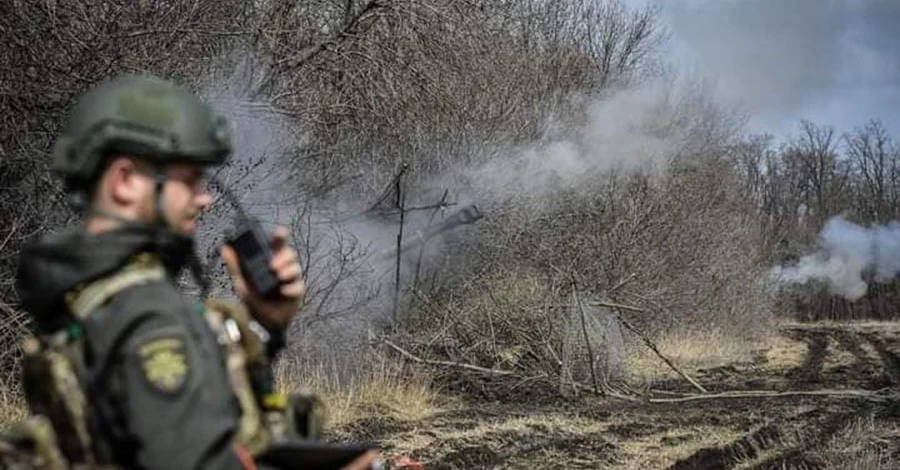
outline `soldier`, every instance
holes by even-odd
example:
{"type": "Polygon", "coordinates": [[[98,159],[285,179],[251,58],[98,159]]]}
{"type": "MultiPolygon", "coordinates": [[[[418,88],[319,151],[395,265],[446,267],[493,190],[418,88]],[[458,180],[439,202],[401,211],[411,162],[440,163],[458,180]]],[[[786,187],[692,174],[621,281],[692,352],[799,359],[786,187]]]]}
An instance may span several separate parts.
{"type": "MultiPolygon", "coordinates": [[[[212,316],[209,305],[184,297],[173,281],[186,266],[197,272],[193,238],[198,216],[212,203],[203,169],[224,163],[232,151],[226,120],[197,98],[167,81],[153,77],[125,75],[104,83],[80,97],[55,148],[53,169],[63,177],[68,189],[80,193],[86,213],[85,223],[48,236],[22,250],[17,284],[22,304],[34,320],[40,341],[26,347],[26,353],[51,350],[70,351],[71,373],[45,368],[54,380],[24,376],[29,404],[52,415],[63,409],[64,418],[52,418],[62,457],[69,464],[149,469],[256,469],[255,452],[273,440],[266,413],[285,406],[272,391],[262,392],[249,364],[268,364],[281,347],[287,325],[297,310],[306,288],[297,254],[287,243],[288,232],[281,227],[274,232],[271,268],[281,281],[280,298],[264,300],[246,287],[234,249],[225,245],[220,251],[245,309],[235,308],[212,316]],[[236,346],[257,345],[257,358],[244,351],[232,356],[236,346]],[[249,399],[239,385],[253,384],[253,397],[249,399]]],[[[345,468],[367,469],[376,457],[370,451],[345,468]]]]}

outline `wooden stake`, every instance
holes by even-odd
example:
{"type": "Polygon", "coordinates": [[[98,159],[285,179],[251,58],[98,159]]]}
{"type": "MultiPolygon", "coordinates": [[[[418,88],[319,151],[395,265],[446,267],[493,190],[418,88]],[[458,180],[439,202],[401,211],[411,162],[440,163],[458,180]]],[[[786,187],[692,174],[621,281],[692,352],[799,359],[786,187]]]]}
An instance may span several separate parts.
{"type": "Polygon", "coordinates": [[[593,351],[587,329],[584,308],[577,294],[577,285],[573,275],[572,277],[572,292],[574,300],[580,311],[581,322],[584,340],[587,348],[589,358],[591,375],[595,394],[601,394],[597,378],[595,367],[595,361],[593,351]]]}

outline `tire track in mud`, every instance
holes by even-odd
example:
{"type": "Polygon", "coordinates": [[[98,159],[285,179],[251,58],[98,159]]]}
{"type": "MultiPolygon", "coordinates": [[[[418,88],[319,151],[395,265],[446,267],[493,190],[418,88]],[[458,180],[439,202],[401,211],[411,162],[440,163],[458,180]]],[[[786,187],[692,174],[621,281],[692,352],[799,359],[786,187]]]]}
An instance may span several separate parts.
{"type": "Polygon", "coordinates": [[[887,382],[886,386],[895,386],[900,385],[900,356],[889,349],[886,342],[872,333],[861,334],[873,347],[880,357],[883,364],[884,372],[884,378],[887,382]]]}
{"type": "Polygon", "coordinates": [[[862,347],[859,335],[849,331],[836,329],[831,331],[831,335],[836,341],[841,348],[851,353],[864,370],[868,370],[872,371],[878,367],[873,361],[862,347]]]}
{"type": "Polygon", "coordinates": [[[791,382],[798,384],[815,383],[821,381],[821,374],[827,351],[828,341],[829,335],[824,331],[816,330],[794,329],[786,332],[788,336],[807,343],[808,349],[800,366],[790,371],[789,376],[791,382]]]}
{"type": "Polygon", "coordinates": [[[810,423],[815,423],[829,414],[826,410],[817,408],[780,419],[773,423],[768,424],[725,445],[700,449],[688,457],[678,461],[666,470],[714,469],[723,470],[729,469],[742,461],[756,459],[765,452],[771,449],[784,444],[796,436],[796,430],[792,431],[789,425],[796,427],[798,422],[806,426],[810,423]]]}
{"type": "MultiPolygon", "coordinates": [[[[703,469],[740,469],[824,468],[830,447],[851,424],[869,414],[878,423],[900,422],[900,412],[891,412],[885,404],[805,396],[763,400],[699,401],[676,407],[644,403],[568,402],[564,405],[543,403],[540,409],[523,410],[520,405],[504,402],[485,407],[476,399],[463,410],[449,410],[428,422],[427,440],[407,452],[436,470],[453,470],[465,468],[592,468],[620,465],[620,457],[631,457],[637,448],[652,452],[678,449],[681,461],[666,460],[668,470],[703,469]],[[528,419],[524,426],[507,421],[513,418],[539,417],[546,414],[555,416],[551,424],[533,425],[528,419]],[[603,425],[584,427],[559,424],[561,416],[603,425]],[[720,428],[728,430],[729,440],[699,433],[715,432],[720,428]],[[668,442],[655,436],[672,429],[680,431],[668,442]],[[707,447],[697,450],[700,436],[707,447]]],[[[789,390],[865,388],[871,390],[900,385],[900,334],[879,326],[791,325],[782,334],[807,346],[792,349],[791,362],[762,372],[752,369],[731,367],[715,377],[723,388],[789,390]]],[[[400,432],[392,426],[378,435],[393,435],[400,432]]]]}
{"type": "Polygon", "coordinates": [[[820,462],[805,455],[804,451],[800,449],[792,449],[769,460],[767,460],[752,467],[747,470],[779,470],[783,469],[800,470],[824,470],[824,465],[820,462]]]}
{"type": "Polygon", "coordinates": [[[865,414],[867,410],[855,410],[848,412],[839,413],[829,417],[820,423],[816,423],[810,428],[816,431],[801,436],[799,443],[790,447],[784,451],[755,465],[747,470],[771,470],[787,468],[802,470],[815,470],[824,469],[826,465],[813,453],[826,446],[833,437],[852,422],[865,414]]]}
{"type": "Polygon", "coordinates": [[[875,333],[854,332],[838,328],[830,329],[796,329],[788,330],[784,333],[793,339],[805,342],[809,347],[801,365],[791,370],[788,375],[791,383],[796,385],[822,383],[827,379],[822,368],[827,357],[829,342],[833,341],[837,346],[853,355],[856,361],[845,373],[862,382],[867,382],[875,388],[880,388],[900,384],[900,356],[889,348],[888,342],[875,333]],[[872,358],[863,347],[864,343],[870,345],[877,354],[879,359],[872,358]],[[872,377],[881,374],[879,378],[872,384],[872,377]]]}
{"type": "Polygon", "coordinates": [[[852,411],[836,412],[823,409],[818,409],[796,416],[777,424],[771,424],[721,447],[700,449],[690,456],[677,462],[666,470],[684,470],[699,469],[728,470],[741,463],[757,459],[767,451],[780,446],[787,446],[784,450],[752,466],[749,470],[764,470],[788,468],[805,469],[816,469],[823,468],[821,462],[816,458],[814,453],[825,445],[839,432],[854,420],[865,414],[866,410],[857,409],[852,411]],[[797,426],[797,419],[802,419],[802,426],[797,426]],[[801,431],[792,428],[787,425],[792,424],[801,431]]]}
{"type": "Polygon", "coordinates": [[[477,468],[490,468],[529,459],[533,455],[544,456],[555,453],[566,455],[566,460],[558,463],[565,462],[566,468],[595,468],[598,461],[603,461],[596,456],[607,456],[607,462],[615,452],[615,446],[599,434],[594,433],[578,434],[563,431],[543,433],[506,431],[487,432],[477,438],[460,439],[442,443],[446,450],[437,458],[428,463],[428,468],[434,470],[451,470],[477,468]]]}
{"type": "Polygon", "coordinates": [[[839,373],[848,376],[844,383],[853,383],[865,388],[881,388],[885,380],[883,374],[884,366],[878,358],[874,357],[863,348],[864,343],[875,349],[869,340],[859,333],[842,329],[835,329],[830,331],[831,337],[845,351],[849,352],[855,359],[854,363],[846,367],[842,367],[839,373]]]}
{"type": "Polygon", "coordinates": [[[761,452],[778,444],[784,437],[778,426],[768,425],[723,447],[707,448],[701,449],[690,456],[677,462],[668,468],[668,470],[686,470],[697,469],[726,470],[734,463],[742,459],[755,458],[761,452]]]}
{"type": "MultiPolygon", "coordinates": [[[[849,409],[833,403],[824,402],[814,410],[763,427],[725,445],[701,449],[670,466],[667,470],[706,469],[729,469],[741,463],[751,462],[773,451],[777,453],[748,468],[762,470],[787,468],[808,469],[825,468],[817,453],[842,430],[868,412],[874,411],[865,406],[849,409]]],[[[787,372],[786,377],[793,388],[806,388],[830,379],[842,379],[846,382],[854,381],[879,388],[886,379],[888,386],[900,385],[900,356],[890,349],[889,342],[875,333],[864,333],[835,328],[817,329],[796,328],[784,331],[786,336],[807,344],[808,348],[799,365],[787,372]],[[824,363],[828,356],[829,342],[851,354],[855,360],[852,365],[836,373],[824,371],[824,363]],[[863,348],[867,342],[878,354],[879,358],[874,357],[863,348]],[[883,380],[873,384],[872,378],[883,371],[883,380]]]]}

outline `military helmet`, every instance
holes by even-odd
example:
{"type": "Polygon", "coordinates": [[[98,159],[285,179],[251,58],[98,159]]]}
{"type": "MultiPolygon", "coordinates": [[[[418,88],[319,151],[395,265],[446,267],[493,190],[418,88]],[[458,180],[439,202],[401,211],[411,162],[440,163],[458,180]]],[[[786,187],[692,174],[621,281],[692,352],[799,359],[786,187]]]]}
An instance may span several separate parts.
{"type": "Polygon", "coordinates": [[[196,96],[183,90],[173,83],[153,76],[123,75],[103,83],[88,92],[79,99],[70,115],[68,123],[55,145],[52,169],[63,177],[72,188],[83,188],[90,185],[99,172],[105,156],[116,153],[136,156],[161,164],[178,161],[214,165],[224,163],[232,152],[231,135],[226,119],[218,115],[196,96]]]}

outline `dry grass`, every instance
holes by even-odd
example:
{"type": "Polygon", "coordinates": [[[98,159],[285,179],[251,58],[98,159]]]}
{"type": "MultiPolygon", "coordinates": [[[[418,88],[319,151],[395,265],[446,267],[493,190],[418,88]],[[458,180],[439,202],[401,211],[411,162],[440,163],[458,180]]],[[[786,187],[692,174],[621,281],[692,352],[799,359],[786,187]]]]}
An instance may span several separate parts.
{"type": "Polygon", "coordinates": [[[327,410],[327,431],[339,430],[361,419],[377,416],[381,418],[403,422],[413,422],[428,417],[440,409],[439,403],[446,403],[447,398],[441,397],[431,386],[429,379],[418,370],[401,366],[382,358],[368,360],[368,365],[359,376],[348,379],[342,379],[332,372],[337,369],[319,365],[300,366],[296,363],[280,363],[276,373],[279,388],[284,392],[298,391],[315,393],[324,400],[327,410]]]}
{"type": "Polygon", "coordinates": [[[800,366],[808,349],[807,344],[802,341],[789,338],[783,335],[774,335],[766,340],[767,347],[762,350],[766,368],[776,370],[787,370],[796,368],[800,366]]]}
{"type": "Polygon", "coordinates": [[[883,423],[876,423],[872,417],[868,416],[857,420],[849,425],[831,439],[823,452],[823,456],[828,469],[863,470],[881,470],[896,469],[900,463],[892,458],[889,449],[890,442],[896,443],[900,438],[900,431],[886,428],[887,424],[883,423]]]}
{"type": "MultiPolygon", "coordinates": [[[[755,353],[761,349],[761,345],[774,340],[769,338],[763,339],[748,339],[719,331],[703,332],[671,333],[658,340],[656,344],[661,353],[669,359],[677,366],[687,372],[751,362],[755,353]]],[[[678,378],[677,374],[673,371],[656,355],[642,344],[633,343],[629,347],[628,371],[631,379],[640,382],[678,378]]]]}
{"type": "Polygon", "coordinates": [[[22,397],[13,392],[2,390],[0,393],[0,430],[7,429],[16,423],[26,418],[28,414],[27,406],[22,397]]]}
{"type": "MultiPolygon", "coordinates": [[[[420,372],[379,359],[370,361],[370,365],[362,376],[351,380],[341,380],[326,371],[325,367],[299,367],[295,364],[286,365],[281,362],[276,371],[279,388],[284,392],[303,391],[316,393],[324,399],[328,412],[328,429],[338,429],[359,419],[375,416],[406,422],[420,420],[439,410],[437,402],[448,403],[449,399],[438,395],[430,386],[429,380],[420,372]]],[[[0,390],[0,430],[8,428],[28,416],[27,407],[22,397],[17,394],[0,390]]]]}

